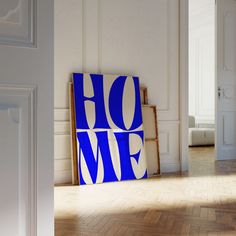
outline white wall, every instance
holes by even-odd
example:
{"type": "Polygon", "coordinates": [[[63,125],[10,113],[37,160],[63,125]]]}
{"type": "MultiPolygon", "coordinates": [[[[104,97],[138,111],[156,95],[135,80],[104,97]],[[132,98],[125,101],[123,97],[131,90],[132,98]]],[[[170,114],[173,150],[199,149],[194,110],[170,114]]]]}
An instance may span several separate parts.
{"type": "Polygon", "coordinates": [[[215,123],[215,0],[190,0],[189,3],[189,69],[189,114],[196,117],[196,122],[201,124],[202,123],[206,125],[215,123]]]}
{"type": "Polygon", "coordinates": [[[55,170],[55,183],[71,182],[70,151],[70,145],[67,84],[72,72],[89,72],[127,74],[140,76],[141,83],[148,87],[150,103],[158,106],[159,129],[161,156],[161,166],[162,172],[178,171],[180,169],[179,156],[179,59],[178,53],[179,39],[179,9],[178,0],[64,0],[55,0],[55,170]]]}

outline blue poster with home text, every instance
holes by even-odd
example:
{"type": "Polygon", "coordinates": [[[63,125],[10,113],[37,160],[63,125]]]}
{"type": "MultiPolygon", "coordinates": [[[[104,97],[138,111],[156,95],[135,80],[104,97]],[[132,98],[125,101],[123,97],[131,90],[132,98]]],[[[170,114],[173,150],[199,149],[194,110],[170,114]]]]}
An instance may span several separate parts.
{"type": "Polygon", "coordinates": [[[147,171],[144,140],[144,134],[141,105],[139,81],[138,77],[132,76],[125,76],[96,74],[74,73],[73,76],[76,122],[77,149],[79,178],[81,185],[117,181],[129,180],[147,178],[147,171]]]}

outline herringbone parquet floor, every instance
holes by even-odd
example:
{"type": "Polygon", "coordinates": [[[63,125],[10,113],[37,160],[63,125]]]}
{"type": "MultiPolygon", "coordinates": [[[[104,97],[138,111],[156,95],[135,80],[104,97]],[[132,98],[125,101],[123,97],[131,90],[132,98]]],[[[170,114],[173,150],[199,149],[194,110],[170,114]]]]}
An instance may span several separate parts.
{"type": "Polygon", "coordinates": [[[120,236],[136,236],[149,235],[153,236],[170,235],[206,235],[213,236],[217,235],[232,236],[236,236],[236,161],[228,161],[214,162],[214,152],[213,148],[195,148],[190,150],[191,161],[190,166],[190,171],[188,175],[166,175],[159,178],[154,178],[146,180],[121,182],[89,186],[64,186],[55,188],[55,236],[111,236],[115,235],[120,236]]]}

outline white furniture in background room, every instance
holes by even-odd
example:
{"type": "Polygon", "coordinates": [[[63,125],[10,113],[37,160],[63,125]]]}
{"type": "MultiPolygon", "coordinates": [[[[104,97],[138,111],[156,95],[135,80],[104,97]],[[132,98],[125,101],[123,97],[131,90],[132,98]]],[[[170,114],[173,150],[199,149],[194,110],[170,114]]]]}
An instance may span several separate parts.
{"type": "Polygon", "coordinates": [[[196,117],[190,116],[189,117],[189,146],[199,146],[210,145],[214,145],[215,141],[215,129],[213,128],[202,128],[196,127],[195,118],[196,117]]]}

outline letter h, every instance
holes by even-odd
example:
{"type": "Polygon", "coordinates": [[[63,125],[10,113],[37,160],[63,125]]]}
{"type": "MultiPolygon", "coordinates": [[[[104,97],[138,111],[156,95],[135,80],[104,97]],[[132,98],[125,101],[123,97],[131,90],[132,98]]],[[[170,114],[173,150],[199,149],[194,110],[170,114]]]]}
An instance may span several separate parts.
{"type": "Polygon", "coordinates": [[[94,96],[92,97],[86,97],[84,94],[84,74],[80,73],[77,73],[73,74],[75,102],[76,104],[76,128],[79,129],[85,129],[102,128],[106,129],[110,127],[107,120],[106,115],[104,99],[103,82],[103,75],[90,74],[91,79],[93,87],[94,96]],[[85,102],[88,101],[94,102],[95,106],[95,122],[94,127],[89,127],[87,120],[86,113],[85,102]]]}

